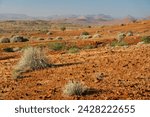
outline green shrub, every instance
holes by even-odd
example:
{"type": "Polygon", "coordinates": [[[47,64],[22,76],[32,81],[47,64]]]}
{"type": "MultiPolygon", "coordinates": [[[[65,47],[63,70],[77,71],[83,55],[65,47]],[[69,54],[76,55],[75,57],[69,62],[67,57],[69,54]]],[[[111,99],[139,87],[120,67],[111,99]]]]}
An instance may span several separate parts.
{"type": "Polygon", "coordinates": [[[3,51],[8,52],[14,52],[13,49],[14,48],[4,48],[3,51]]]}
{"type": "Polygon", "coordinates": [[[66,30],[66,26],[65,28],[64,26],[60,28],[62,30],[60,31],[65,31],[66,30]]]}
{"type": "Polygon", "coordinates": [[[87,32],[83,32],[82,31],[81,36],[85,35],[89,35],[89,33],[87,32]]]}
{"type": "Polygon", "coordinates": [[[88,87],[84,86],[84,84],[76,81],[69,81],[66,85],[63,91],[64,93],[65,94],[71,96],[76,95],[80,96],[84,94],[87,90],[87,88],[88,87]]]}
{"type": "Polygon", "coordinates": [[[68,52],[71,53],[75,53],[79,52],[80,49],[78,47],[74,46],[70,47],[72,48],[69,48],[68,52]]]}
{"type": "Polygon", "coordinates": [[[50,49],[57,51],[65,49],[65,44],[63,43],[53,42],[55,43],[50,43],[49,46],[50,49]]]}
{"type": "Polygon", "coordinates": [[[110,45],[114,47],[117,46],[126,46],[129,45],[125,42],[123,41],[117,42],[119,41],[113,41],[110,45]]]}
{"type": "Polygon", "coordinates": [[[146,44],[150,43],[150,36],[145,36],[144,38],[143,36],[141,40],[146,44]]]}
{"type": "Polygon", "coordinates": [[[92,45],[87,45],[82,48],[84,49],[93,49],[95,47],[92,45]]]}

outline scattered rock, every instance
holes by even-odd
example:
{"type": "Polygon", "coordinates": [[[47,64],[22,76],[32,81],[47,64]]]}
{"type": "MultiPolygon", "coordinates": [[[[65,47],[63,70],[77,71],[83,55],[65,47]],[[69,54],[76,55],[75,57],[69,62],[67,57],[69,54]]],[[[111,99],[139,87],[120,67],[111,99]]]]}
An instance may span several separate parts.
{"type": "Polygon", "coordinates": [[[100,38],[102,36],[100,34],[97,34],[93,35],[93,38],[100,38]]]}
{"type": "Polygon", "coordinates": [[[92,38],[92,35],[84,35],[80,36],[80,39],[88,39],[92,38]]]}
{"type": "Polygon", "coordinates": [[[36,40],[46,40],[43,38],[39,38],[36,40]]]}
{"type": "Polygon", "coordinates": [[[61,37],[56,37],[55,40],[63,40],[63,38],[61,37]]]}
{"type": "Polygon", "coordinates": [[[55,38],[52,37],[50,37],[46,39],[50,40],[53,40],[55,38]]]}
{"type": "Polygon", "coordinates": [[[25,42],[30,41],[28,39],[21,36],[16,36],[10,39],[11,44],[12,43],[17,42],[25,42]]]}
{"type": "Polygon", "coordinates": [[[104,80],[104,78],[107,76],[103,74],[105,73],[98,73],[97,75],[96,73],[96,78],[95,82],[98,82],[104,80]]]}
{"type": "Polygon", "coordinates": [[[130,32],[127,32],[126,36],[128,37],[129,36],[133,36],[133,32],[132,31],[128,31],[130,32]]]}
{"type": "Polygon", "coordinates": [[[52,32],[48,32],[47,35],[52,35],[53,33],[52,32]]]}
{"type": "Polygon", "coordinates": [[[21,50],[22,49],[18,47],[14,47],[16,48],[13,48],[13,52],[16,52],[21,50]]]}
{"type": "Polygon", "coordinates": [[[137,45],[141,45],[145,43],[142,41],[143,42],[138,42],[137,45]]]}

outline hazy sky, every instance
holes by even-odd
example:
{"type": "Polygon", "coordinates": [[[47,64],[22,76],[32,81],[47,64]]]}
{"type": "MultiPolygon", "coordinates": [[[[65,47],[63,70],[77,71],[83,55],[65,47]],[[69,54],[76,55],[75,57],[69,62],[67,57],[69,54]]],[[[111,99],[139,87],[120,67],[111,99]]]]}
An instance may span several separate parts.
{"type": "Polygon", "coordinates": [[[0,13],[9,13],[26,14],[32,16],[45,16],[58,15],[77,14],[81,15],[86,14],[101,14],[111,15],[115,17],[123,17],[129,15],[141,17],[146,16],[150,16],[150,0],[0,0],[0,13]]]}

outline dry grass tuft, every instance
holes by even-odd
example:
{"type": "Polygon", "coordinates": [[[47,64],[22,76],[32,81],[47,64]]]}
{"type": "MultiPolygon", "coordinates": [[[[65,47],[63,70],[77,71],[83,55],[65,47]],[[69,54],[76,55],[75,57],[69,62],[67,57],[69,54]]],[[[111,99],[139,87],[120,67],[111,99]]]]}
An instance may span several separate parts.
{"type": "Polygon", "coordinates": [[[69,81],[66,85],[63,91],[64,93],[65,94],[71,96],[75,95],[80,96],[84,94],[87,90],[87,89],[86,85],[85,87],[83,83],[75,81],[69,81]]]}
{"type": "Polygon", "coordinates": [[[23,54],[20,60],[16,66],[15,67],[13,73],[15,75],[12,75],[16,78],[18,78],[20,74],[29,70],[32,70],[43,69],[50,66],[50,64],[49,64],[47,59],[45,55],[45,53],[42,48],[36,47],[29,47],[25,49],[23,54]]]}

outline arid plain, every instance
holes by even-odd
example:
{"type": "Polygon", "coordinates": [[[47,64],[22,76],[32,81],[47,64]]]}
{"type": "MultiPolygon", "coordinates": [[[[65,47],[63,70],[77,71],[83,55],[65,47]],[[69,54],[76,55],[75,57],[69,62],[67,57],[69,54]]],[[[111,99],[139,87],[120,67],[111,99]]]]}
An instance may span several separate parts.
{"type": "Polygon", "coordinates": [[[150,20],[143,20],[139,21],[115,25],[101,26],[83,26],[79,25],[67,24],[51,23],[47,21],[10,21],[0,22],[1,31],[0,38],[11,38],[18,35],[28,39],[28,42],[20,42],[0,43],[0,100],[25,100],[29,99],[34,100],[123,100],[137,100],[150,99],[150,44],[146,44],[142,43],[142,37],[150,35],[150,20]],[[20,59],[23,53],[23,49],[29,46],[35,46],[42,47],[48,59],[49,63],[53,64],[53,66],[42,69],[34,70],[22,73],[20,78],[13,78],[13,73],[14,67],[20,59]],[[64,94],[65,86],[69,81],[75,81],[82,82],[89,89],[81,95],[68,95],[64,94]],[[119,33],[126,33],[126,37],[124,37],[124,42],[125,44],[121,46],[119,45],[116,46],[112,44],[116,40],[119,33]],[[51,43],[59,43],[64,44],[60,48],[56,49],[50,47],[51,43]],[[88,36],[81,36],[83,32],[88,32],[88,36]],[[128,35],[127,32],[132,32],[132,35],[128,35]],[[65,29],[61,28],[62,24],[65,29]]]}

